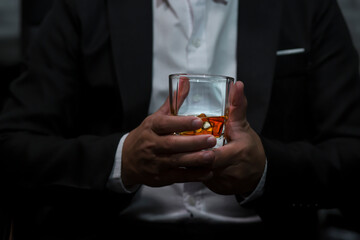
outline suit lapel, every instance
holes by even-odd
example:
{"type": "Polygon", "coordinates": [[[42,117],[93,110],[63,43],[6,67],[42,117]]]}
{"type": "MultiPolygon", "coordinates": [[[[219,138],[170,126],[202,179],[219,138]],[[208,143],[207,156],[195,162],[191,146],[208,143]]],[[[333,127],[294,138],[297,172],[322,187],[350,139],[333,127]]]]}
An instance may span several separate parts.
{"type": "Polygon", "coordinates": [[[239,0],[238,28],[237,69],[237,79],[243,81],[245,86],[245,93],[248,101],[247,118],[252,127],[257,131],[260,132],[263,126],[269,104],[276,58],[276,52],[278,44],[278,38],[280,26],[282,5],[280,0],[239,0]]]}
{"type": "Polygon", "coordinates": [[[140,124],[143,119],[147,116],[151,93],[152,79],[152,41],[153,37],[152,26],[152,0],[108,0],[108,7],[111,45],[114,53],[113,57],[114,59],[116,75],[118,80],[123,110],[123,124],[124,130],[131,130],[140,124]]]}

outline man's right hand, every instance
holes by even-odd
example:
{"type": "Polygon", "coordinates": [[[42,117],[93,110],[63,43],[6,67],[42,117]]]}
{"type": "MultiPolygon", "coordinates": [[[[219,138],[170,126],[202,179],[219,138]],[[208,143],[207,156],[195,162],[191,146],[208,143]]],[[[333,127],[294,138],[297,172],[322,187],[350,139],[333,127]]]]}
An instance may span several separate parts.
{"type": "Polygon", "coordinates": [[[215,157],[211,150],[206,150],[216,145],[216,139],[211,135],[187,136],[174,135],[174,132],[179,132],[199,129],[202,125],[201,119],[193,116],[170,116],[169,101],[167,100],[159,110],[145,119],[140,126],[130,132],[125,141],[123,146],[122,159],[122,180],[125,186],[131,186],[137,184],[143,184],[154,187],[158,187],[180,182],[200,182],[205,180],[212,176],[211,167],[215,157]]]}

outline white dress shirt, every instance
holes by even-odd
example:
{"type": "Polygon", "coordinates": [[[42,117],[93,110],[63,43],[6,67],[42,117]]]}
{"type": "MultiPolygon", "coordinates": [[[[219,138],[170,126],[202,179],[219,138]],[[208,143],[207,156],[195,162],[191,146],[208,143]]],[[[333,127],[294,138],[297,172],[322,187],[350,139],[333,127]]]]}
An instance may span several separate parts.
{"type": "MultiPolygon", "coordinates": [[[[238,0],[153,0],[153,24],[154,28],[153,65],[153,78],[152,93],[149,114],[153,113],[161,106],[168,96],[168,75],[172,73],[198,73],[224,75],[236,77],[236,54],[237,30],[238,0]]],[[[143,185],[139,188],[129,207],[120,214],[133,219],[156,222],[197,222],[230,223],[259,222],[260,218],[252,211],[241,207],[233,195],[219,195],[211,191],[201,183],[181,183],[163,187],[154,188],[143,185]]],[[[123,192],[130,192],[135,189],[124,189],[121,182],[121,153],[123,143],[127,135],[121,139],[119,144],[109,186],[123,192]]]]}

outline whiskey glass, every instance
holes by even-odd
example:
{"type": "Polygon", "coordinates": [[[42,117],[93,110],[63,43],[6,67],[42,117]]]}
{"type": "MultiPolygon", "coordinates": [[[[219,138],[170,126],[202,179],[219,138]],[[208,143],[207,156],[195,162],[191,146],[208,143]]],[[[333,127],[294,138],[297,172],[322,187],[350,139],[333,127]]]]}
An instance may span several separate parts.
{"type": "Polygon", "coordinates": [[[234,78],[220,75],[198,74],[192,74],[181,73],[169,75],[169,94],[171,114],[177,116],[196,116],[202,119],[203,123],[202,128],[192,131],[183,131],[176,134],[190,136],[190,135],[211,134],[217,139],[217,143],[215,147],[223,146],[226,142],[224,135],[226,120],[228,119],[229,105],[229,92],[231,87],[234,83],[234,78]]]}

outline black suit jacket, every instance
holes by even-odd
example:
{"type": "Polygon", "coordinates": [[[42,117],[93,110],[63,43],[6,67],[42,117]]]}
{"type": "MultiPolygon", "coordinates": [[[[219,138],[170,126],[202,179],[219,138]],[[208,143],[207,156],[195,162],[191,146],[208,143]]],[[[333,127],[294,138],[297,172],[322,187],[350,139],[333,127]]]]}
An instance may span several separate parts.
{"type": "MultiPolygon", "coordinates": [[[[129,204],[132,195],[112,193],[105,187],[111,171],[118,142],[122,135],[139,125],[147,115],[151,88],[152,66],[152,19],[151,0],[92,0],[58,0],[42,27],[38,36],[30,48],[28,62],[28,71],[11,85],[11,95],[0,118],[1,179],[11,196],[15,219],[15,231],[19,239],[33,235],[47,239],[58,238],[104,239],[104,233],[117,237],[119,230],[117,213],[129,204]]],[[[268,169],[264,194],[260,199],[246,205],[257,210],[268,227],[277,235],[287,229],[298,237],[300,233],[315,231],[316,225],[316,211],[321,208],[337,208],[354,210],[357,205],[358,197],[352,187],[359,180],[360,164],[360,85],[357,56],[343,18],[335,0],[240,0],[239,7],[237,58],[237,79],[244,82],[248,103],[248,119],[251,125],[261,136],[268,160],[268,169]],[[277,50],[304,48],[304,53],[277,56],[277,50]]]]}

